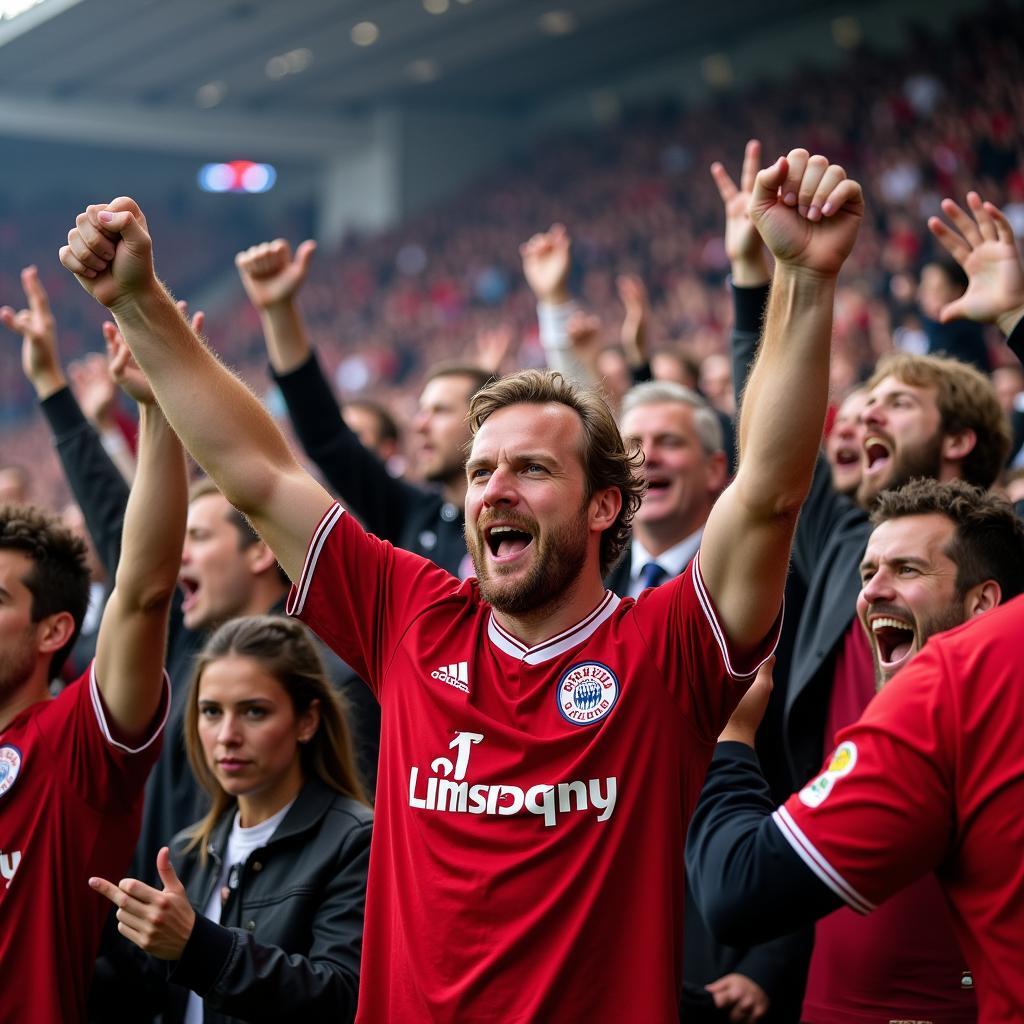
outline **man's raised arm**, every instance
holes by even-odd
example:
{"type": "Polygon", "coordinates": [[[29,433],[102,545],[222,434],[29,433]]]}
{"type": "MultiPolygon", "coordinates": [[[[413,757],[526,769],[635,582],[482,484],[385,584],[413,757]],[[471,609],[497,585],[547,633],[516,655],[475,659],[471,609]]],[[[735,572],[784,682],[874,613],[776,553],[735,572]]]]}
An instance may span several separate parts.
{"type": "Polygon", "coordinates": [[[928,227],[936,238],[963,269],[968,278],[968,287],[963,295],[943,308],[939,317],[943,324],[960,318],[983,323],[995,323],[1007,338],[1012,349],[1024,363],[1024,263],[1010,222],[998,207],[983,200],[976,191],[967,193],[967,212],[950,198],[942,200],[941,208],[953,224],[952,229],[936,216],[928,219],[928,227]]]}
{"type": "Polygon", "coordinates": [[[146,376],[173,429],[231,503],[250,518],[293,580],[300,574],[308,541],[331,498],[297,463],[280,431],[249,389],[228,370],[194,333],[153,270],[152,245],[144,216],[135,201],[122,196],[109,204],[89,206],[78,218],[59,257],[87,291],[111,310],[125,339],[146,376]]]}
{"type": "Polygon", "coordinates": [[[259,314],[270,361],[275,373],[288,373],[307,361],[311,353],[306,329],[296,305],[296,296],[306,277],[317,244],[311,240],[302,241],[293,257],[290,246],[283,238],[251,247],[236,255],[235,262],[246,294],[259,314]]]}
{"type": "Polygon", "coordinates": [[[747,385],[739,424],[740,460],[736,478],[712,509],[701,545],[699,568],[729,639],[740,649],[754,647],[769,632],[781,602],[793,533],[801,505],[808,491],[820,443],[827,401],[830,343],[836,278],[854,243],[863,213],[861,190],[838,166],[798,148],[757,175],[752,192],[750,216],[776,260],[770,303],[758,358],[747,385]]]}
{"type": "Polygon", "coordinates": [[[187,502],[187,476],[182,445],[156,403],[137,367],[128,368],[127,350],[118,361],[123,386],[139,404],[140,421],[138,466],[124,516],[121,556],[116,573],[115,586],[106,605],[97,640],[95,669],[96,681],[111,719],[126,742],[138,741],[149,732],[160,703],[166,652],[169,610],[176,587],[184,537],[187,502]]]}

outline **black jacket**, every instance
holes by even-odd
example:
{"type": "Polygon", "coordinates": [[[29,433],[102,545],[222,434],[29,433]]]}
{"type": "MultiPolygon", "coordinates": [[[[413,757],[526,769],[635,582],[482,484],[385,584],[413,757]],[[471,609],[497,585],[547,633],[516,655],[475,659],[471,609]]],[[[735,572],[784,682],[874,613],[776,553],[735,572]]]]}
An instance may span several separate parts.
{"type": "Polygon", "coordinates": [[[719,742],[716,747],[687,836],[686,865],[690,891],[714,933],[731,942],[761,942],[785,932],[805,927],[841,906],[842,902],[803,862],[771,819],[776,806],[760,769],[755,752],[740,742],[719,742]]]}
{"type": "Polygon", "coordinates": [[[148,1009],[143,1011],[135,994],[132,1021],[158,1021],[162,1024],[183,1021],[190,989],[203,998],[205,1024],[291,1020],[343,1024],[354,1019],[357,1000],[372,813],[368,808],[331,790],[317,779],[306,783],[286,817],[265,846],[253,851],[229,886],[219,925],[202,916],[218,879],[235,812],[234,805],[221,819],[209,844],[205,866],[196,850],[184,854],[187,837],[182,833],[171,842],[172,861],[198,917],[179,962],[161,962],[133,948],[132,966],[118,965],[125,989],[134,992],[128,970],[144,976],[148,1009]]]}
{"type": "MultiPolygon", "coordinates": [[[[802,507],[793,542],[791,574],[805,590],[802,613],[797,620],[788,606],[783,629],[789,650],[789,663],[777,662],[775,671],[782,699],[780,743],[786,757],[789,777],[780,779],[777,765],[771,781],[780,799],[812,777],[819,768],[823,755],[825,724],[833,676],[834,656],[840,641],[855,618],[857,598],[861,587],[859,566],[872,528],[866,512],[833,489],[828,461],[819,454],[808,498],[802,507]]],[[[735,385],[739,388],[755,358],[763,312],[767,303],[769,287],[757,288],[733,288],[735,324],[731,339],[735,385]]]]}
{"type": "MultiPolygon", "coordinates": [[[[680,1003],[680,1022],[694,1024],[699,1021],[728,1022],[728,1013],[717,1010],[704,986],[730,973],[739,973],[756,982],[770,998],[771,1005],[763,1024],[794,1024],[798,1021],[813,936],[807,931],[770,940],[762,944],[743,947],[725,946],[718,942],[709,931],[687,885],[684,914],[684,989],[680,1003]]],[[[628,596],[630,584],[631,546],[627,545],[624,556],[606,579],[607,586],[620,597],[628,596]]]]}
{"type": "Polygon", "coordinates": [[[339,405],[322,372],[314,352],[305,363],[290,372],[273,376],[281,391],[298,438],[310,459],[316,464],[330,488],[373,535],[420,555],[457,576],[467,553],[463,531],[464,509],[444,500],[441,494],[392,477],[378,457],[365,447],[343,421],[339,405]]]}
{"type": "Polygon", "coordinates": [[[945,355],[974,366],[985,374],[989,374],[992,368],[985,340],[985,328],[982,324],[964,320],[958,320],[943,324],[922,316],[924,332],[928,340],[928,355],[945,355]]]}
{"type": "MultiPolygon", "coordinates": [[[[823,455],[818,458],[811,489],[803,506],[795,534],[792,561],[793,574],[806,586],[805,604],[796,627],[789,670],[782,683],[784,694],[782,742],[787,754],[791,773],[789,790],[798,788],[819,770],[824,754],[825,724],[833,679],[835,657],[841,640],[855,619],[857,598],[861,588],[859,565],[872,529],[867,513],[832,487],[830,469],[823,455]]],[[[768,287],[743,289],[733,288],[735,323],[732,337],[734,377],[737,383],[746,379],[746,368],[753,364],[768,287]]],[[[1008,347],[1024,362],[1024,319],[1007,338],[1008,347]]],[[[776,664],[776,680],[780,678],[781,663],[776,664]]],[[[787,622],[794,622],[787,606],[787,622]]],[[[784,625],[784,635],[793,627],[784,625]]]]}

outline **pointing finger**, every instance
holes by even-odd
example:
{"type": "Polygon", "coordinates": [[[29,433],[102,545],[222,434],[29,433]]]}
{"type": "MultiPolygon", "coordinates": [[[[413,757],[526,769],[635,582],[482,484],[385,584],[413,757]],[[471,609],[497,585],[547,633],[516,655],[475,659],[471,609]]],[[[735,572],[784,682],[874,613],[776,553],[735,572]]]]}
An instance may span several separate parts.
{"type": "Polygon", "coordinates": [[[741,175],[741,188],[748,193],[752,191],[755,180],[761,160],[761,142],[756,139],[751,139],[746,143],[741,175]]]}
{"type": "Polygon", "coordinates": [[[90,877],[87,884],[95,891],[106,898],[116,906],[121,907],[123,894],[119,888],[108,880],[98,877],[90,877]]]}
{"type": "Polygon", "coordinates": [[[21,270],[21,283],[29,304],[29,308],[35,313],[42,315],[47,315],[51,312],[48,296],[39,278],[38,271],[33,264],[21,270]]]}
{"type": "Polygon", "coordinates": [[[711,165],[710,171],[713,179],[717,187],[721,198],[723,202],[727,202],[733,198],[738,192],[737,187],[733,180],[726,170],[723,164],[719,162],[716,162],[711,165]]]}

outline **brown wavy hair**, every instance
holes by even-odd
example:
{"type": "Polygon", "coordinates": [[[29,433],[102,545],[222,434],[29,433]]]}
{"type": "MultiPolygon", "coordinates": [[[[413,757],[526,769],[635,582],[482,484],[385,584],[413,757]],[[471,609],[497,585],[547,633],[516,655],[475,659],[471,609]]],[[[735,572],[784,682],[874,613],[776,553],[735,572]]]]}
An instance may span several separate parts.
{"type": "Polygon", "coordinates": [[[202,674],[211,663],[229,656],[247,657],[255,661],[282,686],[289,696],[297,716],[302,715],[315,701],[319,702],[320,722],[314,735],[299,747],[304,779],[316,777],[331,789],[369,806],[355,763],[346,702],[330,683],[318,652],[305,628],[294,619],[264,615],[235,618],[218,628],[198,655],[189,693],[185,721],[185,741],[188,758],[194,777],[211,798],[211,806],[206,816],[189,830],[188,851],[199,848],[201,860],[205,863],[208,841],[220,819],[235,801],[219,784],[207,763],[199,737],[199,691],[202,674]]]}
{"type": "Polygon", "coordinates": [[[968,483],[987,488],[997,480],[1006,460],[1012,442],[1008,420],[1000,406],[991,380],[974,367],[949,357],[903,353],[893,353],[881,359],[866,386],[869,391],[890,375],[909,386],[931,388],[936,392],[936,402],[941,418],[941,430],[946,435],[969,429],[975,433],[977,443],[961,462],[961,475],[968,483]]]}
{"type": "Polygon", "coordinates": [[[632,519],[642,500],[645,484],[637,470],[644,460],[639,445],[626,446],[612,412],[603,396],[594,389],[578,385],[553,371],[525,370],[500,379],[479,390],[471,400],[468,417],[472,434],[476,433],[491,415],[500,409],[517,404],[562,404],[573,410],[582,422],[584,440],[581,455],[586,483],[586,500],[597,490],[615,487],[622,496],[622,507],[614,523],[602,534],[600,546],[601,574],[602,578],[617,561],[629,539],[632,519]]]}

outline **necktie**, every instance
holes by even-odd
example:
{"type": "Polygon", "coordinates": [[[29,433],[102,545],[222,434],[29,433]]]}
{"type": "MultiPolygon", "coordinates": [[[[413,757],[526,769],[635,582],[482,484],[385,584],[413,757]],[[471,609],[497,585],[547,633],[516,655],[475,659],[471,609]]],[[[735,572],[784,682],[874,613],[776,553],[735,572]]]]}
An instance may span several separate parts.
{"type": "Polygon", "coordinates": [[[644,588],[657,587],[663,582],[667,576],[666,570],[654,560],[645,564],[641,571],[641,581],[644,588]]]}

